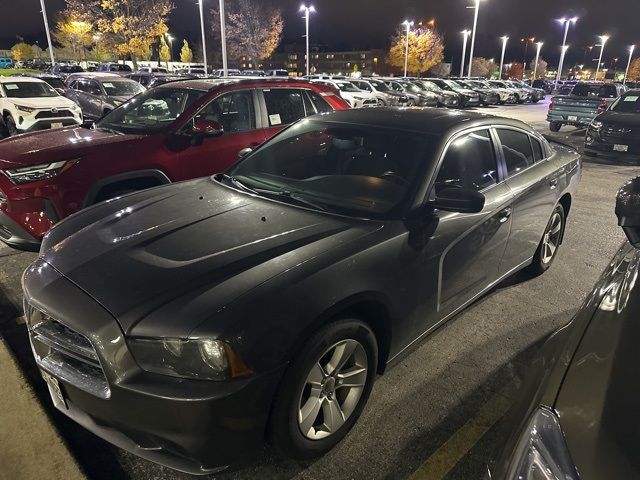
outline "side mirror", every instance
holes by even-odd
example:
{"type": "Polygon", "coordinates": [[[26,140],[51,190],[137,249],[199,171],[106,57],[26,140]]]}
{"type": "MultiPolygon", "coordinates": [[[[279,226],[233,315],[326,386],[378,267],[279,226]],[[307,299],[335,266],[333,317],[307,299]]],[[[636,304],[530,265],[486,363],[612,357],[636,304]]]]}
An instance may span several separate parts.
{"type": "Polygon", "coordinates": [[[253,149],[249,147],[243,149],[238,152],[238,159],[241,159],[253,152],[253,149]]]}
{"type": "Polygon", "coordinates": [[[631,244],[636,248],[640,248],[640,177],[637,177],[625,183],[617,193],[615,213],[618,218],[618,223],[622,228],[631,244]]]}
{"type": "Polygon", "coordinates": [[[482,211],[485,205],[485,196],[477,191],[461,188],[443,188],[437,195],[435,200],[431,205],[435,208],[445,211],[461,213],[477,213],[482,211]]]}
{"type": "Polygon", "coordinates": [[[203,119],[195,120],[192,130],[192,140],[191,144],[194,146],[201,145],[205,137],[214,137],[222,135],[224,131],[223,125],[216,121],[203,119]]]}

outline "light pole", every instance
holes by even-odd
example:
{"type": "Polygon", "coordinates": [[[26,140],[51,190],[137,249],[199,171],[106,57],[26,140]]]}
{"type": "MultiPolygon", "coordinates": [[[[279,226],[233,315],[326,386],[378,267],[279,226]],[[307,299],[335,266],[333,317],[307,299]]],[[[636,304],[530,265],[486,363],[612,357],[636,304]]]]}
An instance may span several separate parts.
{"type": "Polygon", "coordinates": [[[406,20],[402,23],[406,28],[406,39],[405,54],[404,75],[405,79],[407,76],[408,70],[408,66],[409,44],[409,36],[411,25],[412,27],[414,23],[415,22],[406,20]]]}
{"type": "Polygon", "coordinates": [[[503,36],[502,38],[501,36],[502,42],[502,49],[499,74],[498,80],[502,80],[502,76],[504,63],[504,59],[506,50],[507,43],[509,38],[508,36],[503,36]]]}
{"type": "Polygon", "coordinates": [[[625,72],[624,80],[623,81],[623,85],[626,85],[627,78],[630,67],[630,66],[635,49],[635,45],[631,45],[629,48],[629,57],[627,66],[625,72]]]}
{"type": "MultiPolygon", "coordinates": [[[[225,13],[224,0],[219,0],[220,23],[221,43],[222,61],[223,73],[223,77],[227,77],[228,73],[227,53],[226,36],[226,28],[225,13]]],[[[206,70],[206,62],[205,65],[205,73],[207,73],[206,70]]]]}
{"type": "Polygon", "coordinates": [[[202,40],[203,60],[205,75],[207,72],[207,56],[206,51],[205,30],[204,26],[203,5],[203,0],[198,0],[200,18],[201,30],[202,40]]]}
{"type": "Polygon", "coordinates": [[[166,36],[169,43],[170,53],[170,62],[174,63],[173,62],[173,49],[172,44],[174,37],[171,35],[167,33],[166,36]]]}
{"type": "Polygon", "coordinates": [[[481,0],[475,0],[475,5],[471,7],[466,8],[475,8],[474,17],[474,23],[472,32],[470,52],[470,56],[468,72],[468,78],[472,77],[471,76],[472,67],[474,52],[475,42],[479,12],[479,8],[481,0]]]}
{"type": "Polygon", "coordinates": [[[305,20],[306,36],[305,34],[306,42],[306,75],[308,76],[310,72],[310,58],[309,35],[309,23],[310,13],[313,13],[317,10],[312,6],[307,7],[307,6],[303,4],[298,11],[305,11],[305,20]]]}
{"type": "Polygon", "coordinates": [[[561,52],[560,62],[559,62],[555,88],[557,89],[558,83],[560,81],[563,68],[564,58],[567,48],[566,43],[570,24],[575,24],[578,20],[577,16],[572,18],[564,18],[557,20],[562,24],[566,27],[565,28],[561,52]]]}
{"type": "Polygon", "coordinates": [[[543,45],[543,42],[537,42],[536,44],[537,48],[536,57],[534,68],[534,72],[532,78],[532,84],[534,79],[535,81],[537,76],[537,71],[539,60],[541,49],[543,45]]]}
{"type": "Polygon", "coordinates": [[[467,42],[468,38],[471,33],[471,31],[467,29],[465,29],[465,30],[461,32],[463,36],[462,60],[460,71],[460,77],[462,78],[464,75],[464,70],[466,55],[467,42]]]}
{"type": "Polygon", "coordinates": [[[40,0],[41,5],[41,9],[43,17],[46,34],[48,43],[48,47],[49,49],[52,68],[54,67],[55,61],[51,38],[46,11],[44,0],[40,0]]]}
{"type": "Polygon", "coordinates": [[[606,43],[609,38],[610,37],[606,35],[602,35],[599,37],[601,41],[601,46],[596,73],[595,79],[597,82],[598,78],[599,73],[602,60],[604,48],[606,43]]]}

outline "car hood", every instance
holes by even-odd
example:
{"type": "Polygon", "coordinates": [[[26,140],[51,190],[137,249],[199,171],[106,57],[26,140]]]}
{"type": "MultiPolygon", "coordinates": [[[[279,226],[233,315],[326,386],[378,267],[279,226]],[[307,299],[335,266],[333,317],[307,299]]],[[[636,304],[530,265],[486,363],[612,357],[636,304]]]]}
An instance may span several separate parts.
{"type": "MultiPolygon", "coordinates": [[[[209,313],[222,309],[236,298],[277,275],[303,265],[306,261],[379,228],[380,223],[348,219],[296,207],[240,192],[220,184],[212,179],[206,178],[138,192],[85,210],[65,220],[52,229],[43,241],[41,256],[57,270],[93,297],[117,319],[125,333],[129,333],[134,326],[173,300],[201,292],[213,300],[214,305],[208,305],[209,313]]],[[[188,335],[203,319],[185,318],[171,323],[175,335],[188,335]]]]}
{"type": "Polygon", "coordinates": [[[598,116],[597,120],[607,124],[610,124],[618,126],[633,127],[640,127],[640,114],[625,113],[613,111],[606,111],[606,112],[598,116]]]}
{"type": "Polygon", "coordinates": [[[6,138],[0,142],[0,169],[14,168],[77,158],[81,158],[91,152],[116,143],[138,141],[141,137],[137,135],[124,135],[97,130],[87,129],[79,127],[68,127],[64,128],[29,133],[6,138]]]}
{"type": "Polygon", "coordinates": [[[117,105],[119,105],[127,101],[131,98],[133,98],[130,96],[109,96],[108,99],[110,101],[117,105]]]}
{"type": "Polygon", "coordinates": [[[69,108],[75,105],[73,101],[67,98],[60,96],[56,96],[54,97],[21,98],[10,98],[4,99],[10,101],[14,104],[39,109],[64,108],[69,108]]]}

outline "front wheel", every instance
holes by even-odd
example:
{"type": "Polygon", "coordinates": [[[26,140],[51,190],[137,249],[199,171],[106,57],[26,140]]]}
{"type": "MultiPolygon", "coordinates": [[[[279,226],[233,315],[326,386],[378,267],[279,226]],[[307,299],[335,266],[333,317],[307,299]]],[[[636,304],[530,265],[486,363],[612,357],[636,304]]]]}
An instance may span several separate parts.
{"type": "Polygon", "coordinates": [[[270,421],[270,439],[284,454],[297,459],[307,459],[322,455],[335,446],[348,432],[356,422],[369,397],[377,369],[377,344],[374,334],[366,324],[357,319],[344,319],[328,325],[320,330],[306,343],[285,374],[275,400],[270,421]]]}
{"type": "Polygon", "coordinates": [[[533,260],[530,269],[532,273],[538,275],[544,273],[551,265],[555,259],[563,237],[565,226],[565,215],[564,208],[559,203],[554,210],[548,223],[533,260]]]}
{"type": "Polygon", "coordinates": [[[11,115],[7,115],[5,118],[5,123],[7,132],[9,136],[13,136],[18,134],[19,133],[17,128],[16,125],[15,121],[11,115]]]}
{"type": "Polygon", "coordinates": [[[549,125],[550,131],[555,132],[559,132],[562,126],[563,125],[559,122],[550,122],[549,125]]]}

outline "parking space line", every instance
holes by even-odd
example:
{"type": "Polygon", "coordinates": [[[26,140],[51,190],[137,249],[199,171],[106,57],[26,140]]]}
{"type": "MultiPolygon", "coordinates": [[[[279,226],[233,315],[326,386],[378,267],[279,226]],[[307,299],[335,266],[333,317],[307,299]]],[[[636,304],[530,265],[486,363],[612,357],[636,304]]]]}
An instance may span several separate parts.
{"type": "Polygon", "coordinates": [[[443,444],[411,475],[410,480],[436,480],[443,479],[476,444],[498,421],[504,414],[510,405],[514,387],[510,386],[493,395],[481,408],[476,415],[469,420],[460,428],[443,444]]]}

